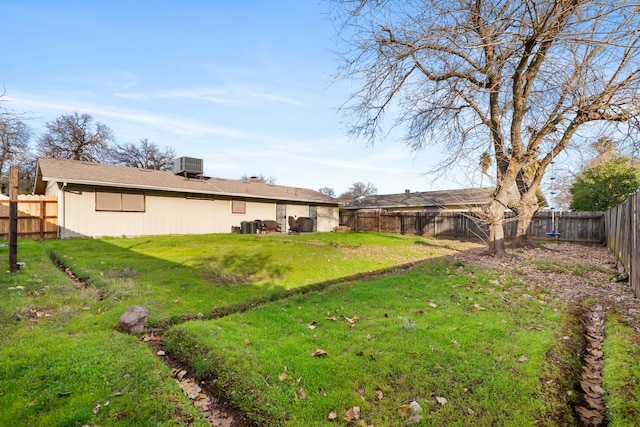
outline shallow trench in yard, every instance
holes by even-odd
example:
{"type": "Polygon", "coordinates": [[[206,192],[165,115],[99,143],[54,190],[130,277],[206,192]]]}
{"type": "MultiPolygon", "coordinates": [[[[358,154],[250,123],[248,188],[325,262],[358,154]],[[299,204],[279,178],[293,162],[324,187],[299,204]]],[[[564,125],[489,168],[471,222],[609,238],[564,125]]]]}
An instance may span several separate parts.
{"type": "MultiPolygon", "coordinates": [[[[606,312],[600,304],[581,307],[581,316],[585,345],[582,351],[582,366],[580,376],[575,382],[577,397],[572,409],[578,425],[582,427],[602,427],[607,425],[606,412],[602,398],[605,392],[602,386],[604,327],[606,312]]],[[[139,339],[148,344],[159,358],[172,369],[172,375],[184,393],[205,416],[209,425],[216,427],[254,427],[257,425],[248,419],[243,412],[231,405],[229,400],[215,385],[215,381],[198,380],[184,363],[171,357],[162,350],[161,342],[162,328],[148,328],[139,339]]],[[[65,267],[52,256],[52,262],[67,275],[77,289],[91,286],[74,275],[70,269],[65,267]]]]}

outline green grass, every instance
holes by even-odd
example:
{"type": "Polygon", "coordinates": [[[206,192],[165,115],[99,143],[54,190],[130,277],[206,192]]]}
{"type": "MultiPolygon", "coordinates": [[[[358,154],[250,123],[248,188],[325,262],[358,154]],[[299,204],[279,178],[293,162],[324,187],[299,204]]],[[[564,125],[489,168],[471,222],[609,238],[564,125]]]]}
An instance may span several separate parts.
{"type": "Polygon", "coordinates": [[[607,409],[607,417],[610,427],[629,427],[638,425],[640,417],[640,334],[621,321],[620,317],[615,315],[608,315],[605,327],[605,335],[603,381],[603,387],[607,392],[604,398],[607,409]]]}
{"type": "Polygon", "coordinates": [[[80,291],[51,263],[41,244],[30,241],[21,241],[19,245],[19,258],[27,267],[12,275],[3,271],[0,277],[0,425],[36,426],[124,425],[133,426],[182,424],[190,420],[201,420],[192,425],[206,425],[201,416],[172,381],[169,368],[156,358],[148,347],[133,336],[125,335],[114,330],[111,318],[101,317],[110,304],[106,301],[98,301],[96,291],[89,289],[80,291]],[[79,316],[85,319],[86,327],[80,331],[73,324],[79,316]],[[94,416],[97,403],[102,406],[94,416]]]}
{"type": "MultiPolygon", "coordinates": [[[[130,304],[145,304],[150,310],[150,325],[170,327],[163,338],[168,350],[182,358],[201,379],[217,383],[252,418],[268,425],[324,425],[331,410],[341,419],[349,407],[361,406],[362,418],[378,426],[403,425],[410,414],[400,415],[397,410],[415,399],[423,408],[421,425],[572,425],[567,399],[579,362],[580,330],[573,308],[538,291],[532,296],[504,272],[483,273],[454,260],[450,265],[441,257],[476,245],[457,241],[371,233],[316,233],[298,236],[216,235],[117,239],[20,241],[18,258],[27,266],[12,276],[3,260],[0,272],[0,425],[108,426],[207,425],[203,417],[182,394],[167,368],[148,345],[117,330],[118,318],[130,304]],[[52,256],[90,285],[79,290],[49,261],[52,256]],[[435,260],[409,269],[392,267],[429,259],[435,260]],[[182,322],[200,313],[210,320],[182,322]],[[328,356],[310,357],[320,347],[328,356]],[[437,398],[446,398],[446,405],[437,404],[437,398]],[[292,379],[277,379],[284,372],[292,379]]],[[[639,356],[624,327],[619,326],[623,344],[607,344],[610,376],[624,367],[638,377],[633,365],[621,362],[639,356]]],[[[637,400],[629,398],[629,383],[612,383],[608,398],[614,414],[637,414],[637,400]]],[[[561,266],[568,271],[589,271],[586,266],[561,266]]]]}
{"type": "MultiPolygon", "coordinates": [[[[238,235],[172,236],[147,238],[86,240],[54,240],[44,243],[51,254],[78,276],[110,295],[107,304],[96,303],[105,310],[121,313],[128,304],[143,304],[149,307],[151,324],[180,321],[185,316],[195,317],[199,312],[208,317],[219,309],[229,306],[231,311],[250,306],[312,286],[320,289],[325,283],[350,275],[373,271],[449,253],[454,251],[443,247],[449,243],[432,239],[368,233],[339,234],[333,233],[317,233],[297,236],[263,235],[238,235]]],[[[460,249],[470,244],[455,243],[460,249]]]]}
{"type": "Polygon", "coordinates": [[[495,287],[495,278],[440,262],[422,266],[409,273],[392,276],[371,282],[354,282],[332,289],[263,306],[253,311],[206,322],[189,322],[172,328],[164,337],[167,349],[190,363],[195,372],[205,378],[212,378],[227,391],[237,405],[264,425],[324,426],[330,411],[336,411],[341,419],[349,407],[359,406],[368,425],[403,425],[409,415],[399,415],[398,408],[415,400],[423,407],[423,425],[564,425],[571,417],[569,407],[562,399],[571,388],[565,372],[560,372],[556,360],[577,359],[556,335],[569,320],[568,314],[556,306],[523,296],[507,282],[495,287]],[[554,399],[548,390],[547,381],[561,385],[554,399]],[[326,351],[328,356],[312,357],[312,352],[318,348],[326,351]],[[444,397],[449,403],[438,405],[436,397],[444,397]],[[278,376],[285,372],[291,380],[280,381],[278,376]],[[301,387],[308,397],[300,400],[301,387]],[[507,296],[513,302],[505,303],[502,296],[507,296]],[[353,324],[344,319],[361,319],[353,324]]]}

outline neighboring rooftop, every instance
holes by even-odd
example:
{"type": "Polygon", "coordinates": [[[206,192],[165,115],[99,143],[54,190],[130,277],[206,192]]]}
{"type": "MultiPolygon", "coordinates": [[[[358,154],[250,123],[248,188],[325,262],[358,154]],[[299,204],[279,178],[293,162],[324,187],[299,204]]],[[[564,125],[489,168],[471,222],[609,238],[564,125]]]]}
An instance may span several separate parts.
{"type": "Polygon", "coordinates": [[[63,159],[39,158],[37,168],[34,194],[43,194],[46,189],[47,182],[56,182],[107,187],[178,192],[197,194],[215,195],[276,200],[288,200],[306,202],[330,204],[337,204],[336,200],[317,191],[309,189],[269,184],[255,181],[247,181],[217,178],[188,178],[165,171],[135,168],[63,159]]]}
{"type": "Polygon", "coordinates": [[[399,209],[432,208],[463,207],[471,207],[484,205],[490,202],[492,197],[493,188],[471,188],[465,189],[444,190],[423,192],[413,192],[405,191],[404,193],[381,195],[374,195],[368,196],[351,201],[345,204],[343,208],[352,210],[363,209],[399,209]]]}

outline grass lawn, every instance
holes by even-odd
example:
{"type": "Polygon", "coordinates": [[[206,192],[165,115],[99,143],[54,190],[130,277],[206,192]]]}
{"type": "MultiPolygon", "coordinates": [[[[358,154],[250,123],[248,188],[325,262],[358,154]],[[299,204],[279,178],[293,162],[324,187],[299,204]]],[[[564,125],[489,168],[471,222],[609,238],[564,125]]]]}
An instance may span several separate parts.
{"type": "MultiPolygon", "coordinates": [[[[478,245],[448,240],[369,233],[318,233],[296,236],[224,235],[20,242],[19,259],[28,265],[13,276],[6,272],[6,256],[0,278],[0,425],[120,426],[207,425],[203,417],[182,394],[168,368],[145,343],[117,331],[118,317],[132,304],[145,304],[150,310],[150,325],[166,327],[163,341],[166,351],[183,360],[201,380],[215,383],[252,419],[264,425],[325,425],[335,415],[337,425],[365,421],[376,426],[397,425],[420,418],[419,425],[572,425],[570,380],[579,367],[580,328],[575,308],[541,295],[527,295],[518,279],[499,272],[485,272],[441,258],[478,245]],[[91,285],[79,290],[49,261],[51,256],[91,285]],[[365,281],[363,274],[430,259],[412,268],[390,271],[365,281]],[[415,400],[423,411],[417,414],[408,405],[415,400]],[[359,421],[354,416],[355,406],[360,408],[359,421]],[[318,349],[327,355],[311,356],[318,349]]],[[[637,364],[623,362],[638,357],[636,335],[622,324],[608,329],[608,359],[621,361],[610,372],[624,371],[638,378],[637,364]]],[[[638,411],[638,399],[628,383],[612,374],[607,404],[614,408],[610,425],[622,425],[638,411]]]]}

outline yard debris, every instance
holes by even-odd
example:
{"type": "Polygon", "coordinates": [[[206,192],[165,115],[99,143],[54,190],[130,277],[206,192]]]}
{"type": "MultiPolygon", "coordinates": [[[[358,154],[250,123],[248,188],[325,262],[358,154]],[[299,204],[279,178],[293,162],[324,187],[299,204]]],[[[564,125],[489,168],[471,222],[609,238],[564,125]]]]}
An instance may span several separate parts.
{"type": "Polygon", "coordinates": [[[601,305],[594,306],[583,309],[582,319],[585,329],[586,346],[581,376],[579,383],[582,393],[579,395],[575,410],[580,419],[581,424],[587,426],[600,426],[605,424],[605,407],[602,398],[605,392],[602,386],[603,353],[605,312],[601,305]]]}
{"type": "Polygon", "coordinates": [[[526,355],[522,355],[518,360],[518,362],[522,363],[528,361],[529,359],[530,358],[526,355]]]}
{"type": "Polygon", "coordinates": [[[316,328],[318,324],[318,322],[317,321],[313,321],[307,325],[307,329],[308,328],[312,330],[316,328]]]}
{"type": "Polygon", "coordinates": [[[415,413],[420,413],[422,412],[422,408],[417,401],[412,401],[411,403],[410,401],[410,406],[414,414],[415,413]]]}
{"type": "Polygon", "coordinates": [[[438,403],[443,406],[448,403],[447,399],[443,397],[437,396],[436,395],[436,399],[437,403],[438,403]]]}
{"type": "Polygon", "coordinates": [[[431,300],[428,304],[429,306],[433,308],[437,308],[437,304],[436,304],[432,301],[431,300]]]}
{"type": "Polygon", "coordinates": [[[331,421],[335,421],[337,418],[337,413],[335,411],[331,411],[328,416],[328,420],[331,421]]]}
{"type": "Polygon", "coordinates": [[[321,349],[316,349],[316,350],[312,352],[311,356],[314,357],[326,356],[327,354],[327,352],[325,350],[321,349]]]}
{"type": "Polygon", "coordinates": [[[412,426],[418,424],[422,420],[422,416],[419,414],[414,414],[406,420],[405,423],[406,426],[412,426]]]}
{"type": "Polygon", "coordinates": [[[358,421],[360,418],[360,407],[358,406],[353,406],[346,411],[343,420],[345,422],[351,422],[358,421]]]}

